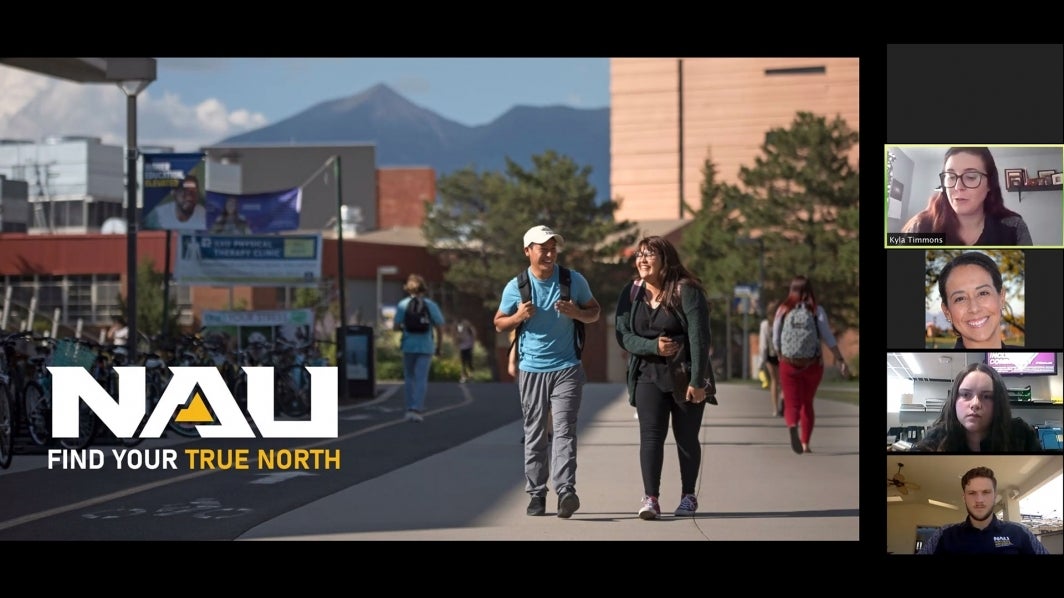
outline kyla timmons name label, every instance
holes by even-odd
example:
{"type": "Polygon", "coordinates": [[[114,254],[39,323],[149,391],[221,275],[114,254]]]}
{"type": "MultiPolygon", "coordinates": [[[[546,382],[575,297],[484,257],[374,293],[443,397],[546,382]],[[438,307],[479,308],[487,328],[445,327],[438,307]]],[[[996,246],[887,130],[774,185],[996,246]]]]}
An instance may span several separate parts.
{"type": "Polygon", "coordinates": [[[288,449],[191,449],[172,449],[52,449],[48,451],[48,469],[87,469],[94,470],[108,468],[134,470],[180,469],[183,465],[192,470],[258,470],[275,471],[298,470],[312,471],[321,470],[340,470],[341,454],[340,449],[308,449],[304,448],[288,449]]]}

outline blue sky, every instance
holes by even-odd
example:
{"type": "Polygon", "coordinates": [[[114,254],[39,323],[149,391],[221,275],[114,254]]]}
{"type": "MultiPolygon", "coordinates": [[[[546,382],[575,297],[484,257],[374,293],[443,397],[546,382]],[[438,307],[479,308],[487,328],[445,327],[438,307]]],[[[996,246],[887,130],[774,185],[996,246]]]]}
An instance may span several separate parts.
{"type": "MultiPolygon", "coordinates": [[[[171,146],[177,151],[191,151],[233,135],[283,120],[319,103],[355,95],[379,83],[385,83],[412,102],[458,123],[472,126],[489,123],[516,105],[539,106],[562,105],[578,108],[609,107],[609,58],[158,58],[157,78],[138,98],[138,144],[171,146]]],[[[0,137],[37,140],[52,135],[89,135],[101,137],[105,143],[125,145],[125,95],[112,85],[80,85],[0,64],[0,137]]]]}

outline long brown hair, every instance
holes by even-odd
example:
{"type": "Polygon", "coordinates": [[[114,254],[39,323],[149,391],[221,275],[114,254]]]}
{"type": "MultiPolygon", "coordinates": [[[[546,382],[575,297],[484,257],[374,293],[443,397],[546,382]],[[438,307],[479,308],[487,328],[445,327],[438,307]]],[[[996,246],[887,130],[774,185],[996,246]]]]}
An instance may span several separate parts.
{"type": "MultiPolygon", "coordinates": [[[[945,188],[940,188],[931,195],[926,208],[912,217],[903,227],[902,232],[909,233],[941,233],[945,235],[945,244],[950,245],[965,245],[959,236],[960,224],[955,212],[949,202],[945,188]]],[[[946,152],[943,159],[943,168],[950,157],[958,153],[968,153],[978,156],[983,162],[987,175],[988,191],[983,203],[984,217],[998,219],[1021,215],[1005,207],[998,171],[992,154],[987,147],[951,147],[946,152]]]]}
{"type": "Polygon", "coordinates": [[[680,284],[698,288],[705,295],[705,290],[699,278],[683,265],[676,249],[668,240],[660,236],[646,236],[638,242],[638,251],[651,251],[657,254],[661,262],[662,272],[662,281],[661,296],[668,307],[673,310],[682,310],[680,292],[680,284]]]}
{"type": "Polygon", "coordinates": [[[1009,394],[1003,378],[995,369],[982,362],[977,362],[968,365],[955,376],[949,400],[945,402],[938,417],[931,426],[945,431],[942,439],[932,450],[944,452],[967,452],[966,430],[957,418],[956,409],[960,385],[970,373],[977,371],[988,375],[992,381],[993,406],[991,423],[987,440],[989,451],[1010,451],[1011,410],[1009,403],[1009,394]]]}

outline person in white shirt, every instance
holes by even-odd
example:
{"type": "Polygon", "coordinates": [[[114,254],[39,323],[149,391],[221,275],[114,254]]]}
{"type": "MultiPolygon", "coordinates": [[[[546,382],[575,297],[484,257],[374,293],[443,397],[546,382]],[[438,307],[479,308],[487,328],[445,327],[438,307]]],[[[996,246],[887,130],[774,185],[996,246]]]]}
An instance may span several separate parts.
{"type": "Polygon", "coordinates": [[[174,191],[175,199],[171,201],[165,201],[157,205],[148,215],[145,221],[145,228],[150,229],[175,230],[206,230],[206,210],[200,201],[199,184],[198,178],[194,174],[190,174],[185,177],[180,186],[174,191]]]}

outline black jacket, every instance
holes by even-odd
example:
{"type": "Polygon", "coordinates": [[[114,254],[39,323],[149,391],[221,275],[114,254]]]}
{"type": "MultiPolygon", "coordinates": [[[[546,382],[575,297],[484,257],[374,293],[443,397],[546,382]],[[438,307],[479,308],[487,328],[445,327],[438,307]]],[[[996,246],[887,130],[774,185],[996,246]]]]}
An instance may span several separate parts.
{"type": "MultiPolygon", "coordinates": [[[[989,445],[989,439],[984,439],[980,444],[980,453],[997,452],[1041,452],[1043,448],[1034,429],[1021,418],[1016,417],[1011,420],[1010,437],[1010,446],[1000,450],[991,449],[989,445]]],[[[947,435],[943,425],[929,428],[913,450],[919,451],[938,452],[938,446],[947,435]]],[[[971,453],[966,444],[961,449],[947,451],[953,453],[971,453]]]]}

